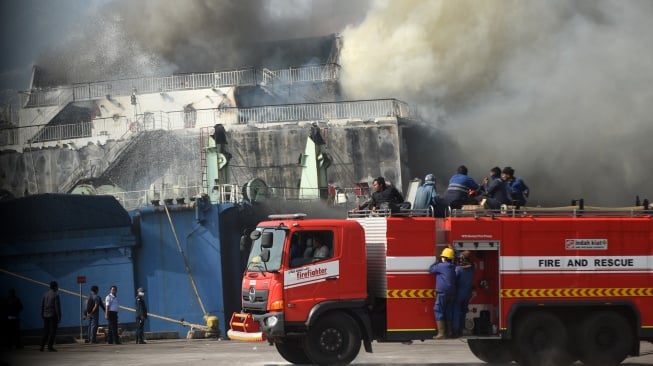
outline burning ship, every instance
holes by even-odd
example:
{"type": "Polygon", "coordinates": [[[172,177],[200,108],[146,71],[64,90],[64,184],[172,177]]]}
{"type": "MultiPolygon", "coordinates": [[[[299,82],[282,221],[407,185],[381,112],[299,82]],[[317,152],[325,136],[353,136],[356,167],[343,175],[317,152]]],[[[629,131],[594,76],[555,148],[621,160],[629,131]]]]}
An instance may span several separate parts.
{"type": "MultiPolygon", "coordinates": [[[[406,191],[411,180],[409,160],[420,144],[406,144],[433,133],[404,102],[394,99],[344,100],[339,92],[341,37],[333,36],[281,42],[270,45],[269,51],[285,47],[308,50],[298,64],[271,69],[265,65],[221,71],[89,82],[46,88],[33,87],[21,96],[20,125],[0,130],[0,165],[3,199],[0,205],[5,230],[2,236],[2,291],[15,287],[29,314],[39,311],[34,307],[49,280],[56,279],[60,285],[64,312],[61,327],[72,330],[81,323],[77,309],[91,284],[99,285],[101,294],[117,284],[122,305],[120,320],[129,329],[131,300],[135,287],[145,287],[153,317],[147,326],[151,332],[199,329],[213,335],[224,333],[225,315],[239,308],[238,296],[243,255],[239,236],[267,213],[299,209],[315,216],[339,216],[369,194],[368,182],[379,175],[406,191]]],[[[42,327],[37,318],[25,317],[22,327],[28,330],[42,327]]],[[[39,80],[39,69],[34,69],[33,80],[39,80]]]]}

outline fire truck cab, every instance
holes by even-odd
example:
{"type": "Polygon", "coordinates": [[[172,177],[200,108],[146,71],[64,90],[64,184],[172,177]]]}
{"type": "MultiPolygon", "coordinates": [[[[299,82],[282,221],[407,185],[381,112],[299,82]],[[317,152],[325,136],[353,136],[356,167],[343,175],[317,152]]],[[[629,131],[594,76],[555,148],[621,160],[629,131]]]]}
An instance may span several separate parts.
{"type": "Polygon", "coordinates": [[[302,214],[273,216],[258,226],[251,236],[253,243],[248,266],[242,282],[242,311],[232,315],[228,336],[234,340],[257,341],[268,340],[289,363],[348,364],[356,358],[362,344],[367,352],[372,352],[372,342],[400,342],[429,339],[437,333],[433,311],[435,279],[427,270],[444,247],[460,252],[469,249],[475,269],[473,296],[469,302],[462,336],[478,359],[491,363],[516,361],[527,366],[548,363],[564,364],[579,360],[589,365],[617,365],[629,355],[639,355],[639,340],[653,341],[653,219],[649,211],[628,214],[568,213],[535,213],[523,211],[509,213],[473,212],[442,218],[407,213],[402,216],[372,216],[362,213],[347,220],[325,219],[306,220],[302,214]]]}

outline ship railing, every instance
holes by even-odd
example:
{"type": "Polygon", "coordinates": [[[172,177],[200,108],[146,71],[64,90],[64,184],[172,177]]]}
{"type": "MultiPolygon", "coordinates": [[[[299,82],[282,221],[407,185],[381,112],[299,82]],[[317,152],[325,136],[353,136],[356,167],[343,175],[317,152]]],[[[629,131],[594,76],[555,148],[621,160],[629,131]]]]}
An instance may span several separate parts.
{"type": "Polygon", "coordinates": [[[246,108],[231,107],[167,112],[163,111],[149,112],[137,115],[137,119],[144,124],[137,129],[147,130],[162,129],[173,130],[191,128],[209,127],[219,123],[226,125],[255,123],[275,123],[337,119],[354,119],[364,121],[371,121],[375,119],[387,117],[406,118],[414,117],[411,110],[406,103],[395,99],[381,99],[377,100],[291,104],[265,106],[246,108]]]}
{"type": "Polygon", "coordinates": [[[60,142],[85,143],[89,141],[103,141],[122,138],[129,134],[143,131],[188,129],[212,126],[219,124],[278,123],[338,119],[345,119],[371,122],[379,118],[395,117],[400,118],[412,118],[411,112],[406,103],[395,99],[380,99],[355,101],[277,105],[246,108],[237,108],[233,107],[167,112],[163,111],[149,112],[137,115],[135,120],[120,116],[108,118],[99,118],[89,122],[51,126],[47,125],[38,125],[0,129],[0,146],[17,150],[28,148],[36,143],[54,142],[51,146],[60,142]]]}
{"type": "Polygon", "coordinates": [[[152,111],[137,115],[139,125],[133,129],[140,131],[149,131],[162,129],[167,130],[189,129],[214,126],[216,124],[230,124],[224,119],[223,111],[217,108],[211,109],[195,109],[184,111],[174,111],[170,112],[162,111],[152,111]]]}
{"type": "Polygon", "coordinates": [[[188,187],[174,187],[156,190],[154,189],[134,191],[117,192],[111,193],[126,210],[134,209],[152,205],[159,205],[168,203],[173,204],[191,204],[192,198],[200,194],[201,190],[201,186],[190,186],[188,187]]]}
{"type": "Polygon", "coordinates": [[[331,81],[338,81],[340,74],[340,66],[334,63],[329,64],[299,67],[291,67],[287,69],[275,70],[270,70],[265,68],[260,72],[261,78],[258,82],[262,85],[268,85],[272,83],[279,83],[290,84],[302,82],[331,81]]]}
{"type": "Polygon", "coordinates": [[[101,140],[105,140],[110,138],[117,139],[125,137],[126,133],[131,132],[131,128],[139,127],[130,122],[126,117],[118,117],[114,118],[109,118],[95,119],[90,122],[83,122],[72,124],[50,125],[38,125],[0,129],[0,146],[7,149],[13,149],[19,151],[28,148],[41,147],[68,144],[73,145],[84,140],[92,141],[101,140]]]}
{"type": "MultiPolygon", "coordinates": [[[[195,198],[206,194],[203,187],[199,185],[182,186],[175,185],[162,188],[154,188],[146,190],[115,192],[111,193],[125,209],[129,210],[153,205],[155,206],[164,205],[191,205],[195,198]]],[[[219,191],[216,194],[217,200],[211,203],[238,203],[243,201],[239,186],[236,184],[223,184],[213,188],[219,191]]]]}
{"type": "Polygon", "coordinates": [[[36,143],[50,141],[57,141],[62,139],[62,137],[68,139],[74,139],[88,137],[92,136],[92,122],[83,122],[76,124],[70,124],[46,126],[38,130],[35,135],[27,140],[27,143],[36,143]]]}
{"type": "Polygon", "coordinates": [[[48,126],[44,125],[17,127],[4,129],[0,129],[0,146],[13,146],[17,147],[28,148],[34,144],[52,141],[60,141],[66,139],[76,139],[92,136],[92,126],[93,122],[81,122],[83,123],[48,126]]]}
{"type": "MultiPolygon", "coordinates": [[[[211,195],[207,195],[206,188],[199,185],[190,185],[186,187],[179,185],[167,185],[146,190],[119,192],[110,193],[122,204],[124,208],[128,210],[152,205],[177,205],[190,204],[194,198],[203,195],[218,198],[211,203],[239,203],[250,199],[243,194],[241,187],[237,184],[221,184],[213,187],[214,190],[211,195]]],[[[258,195],[258,201],[265,200],[272,208],[277,202],[294,203],[321,202],[326,205],[349,210],[359,205],[368,197],[356,196],[357,188],[339,188],[335,195],[327,188],[313,188],[267,187],[267,191],[258,195]]],[[[381,214],[385,211],[378,211],[375,215],[381,214]]],[[[279,209],[284,209],[284,206],[279,206],[279,209]]]]}
{"type": "Polygon", "coordinates": [[[171,76],[131,78],[91,82],[81,83],[75,83],[71,85],[41,89],[35,89],[21,93],[21,105],[26,108],[48,106],[65,105],[73,101],[80,101],[119,96],[125,96],[135,94],[160,93],[173,91],[242,86],[250,86],[258,84],[312,82],[337,81],[340,75],[340,66],[336,64],[326,64],[298,67],[276,70],[260,70],[251,68],[203,73],[180,74],[171,76]]]}
{"type": "Polygon", "coordinates": [[[368,100],[341,102],[307,103],[297,104],[272,105],[257,107],[233,109],[238,113],[238,124],[257,123],[265,123],[295,121],[343,119],[351,119],[372,120],[385,117],[407,118],[412,117],[411,112],[406,103],[395,99],[379,99],[375,100],[368,100]]]}
{"type": "Polygon", "coordinates": [[[161,77],[137,78],[124,79],[86,83],[78,83],[73,85],[74,95],[75,101],[103,98],[109,96],[123,96],[135,94],[160,93],[174,91],[249,85],[254,85],[255,79],[255,71],[252,69],[243,69],[241,70],[236,70],[206,73],[183,74],[161,77]]]}
{"type": "Polygon", "coordinates": [[[20,92],[21,105],[25,108],[55,106],[63,106],[73,101],[73,88],[69,86],[63,86],[65,87],[60,87],[37,89],[27,92],[20,92]]]}

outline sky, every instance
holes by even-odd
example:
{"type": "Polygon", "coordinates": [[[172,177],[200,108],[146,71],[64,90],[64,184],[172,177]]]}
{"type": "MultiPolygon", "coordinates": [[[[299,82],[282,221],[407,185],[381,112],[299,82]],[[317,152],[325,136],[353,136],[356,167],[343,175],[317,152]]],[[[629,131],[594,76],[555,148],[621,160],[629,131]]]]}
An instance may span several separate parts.
{"type": "Polygon", "coordinates": [[[95,9],[105,1],[95,0],[84,1],[74,0],[55,0],[51,1],[37,0],[0,0],[0,49],[3,50],[0,59],[0,89],[28,90],[32,66],[36,61],[41,53],[48,48],[56,45],[72,30],[79,19],[84,19],[87,14],[95,9]]]}
{"type": "Polygon", "coordinates": [[[465,164],[477,182],[494,166],[512,166],[531,188],[531,202],[566,206],[572,198],[585,198],[589,205],[633,206],[636,196],[653,199],[651,162],[653,158],[653,14],[653,0],[553,0],[549,1],[503,0],[372,0],[368,1],[326,0],[186,0],[90,0],[0,0],[1,28],[0,88],[27,89],[32,64],[48,69],[52,84],[195,71],[205,72],[235,61],[244,43],[319,36],[335,33],[343,35],[341,87],[346,99],[395,98],[408,102],[435,131],[431,142],[419,146],[424,158],[412,163],[415,176],[435,173],[440,193],[458,165],[465,164]]]}

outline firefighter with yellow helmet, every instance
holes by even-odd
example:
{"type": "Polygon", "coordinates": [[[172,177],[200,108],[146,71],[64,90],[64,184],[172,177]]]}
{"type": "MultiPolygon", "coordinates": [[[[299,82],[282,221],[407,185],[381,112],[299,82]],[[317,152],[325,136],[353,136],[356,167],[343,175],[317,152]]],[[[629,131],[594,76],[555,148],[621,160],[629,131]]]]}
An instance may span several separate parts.
{"type": "Polygon", "coordinates": [[[445,247],[441,254],[441,262],[436,262],[431,265],[429,269],[430,273],[435,275],[436,285],[435,283],[436,299],[434,309],[435,321],[436,321],[438,333],[435,339],[444,339],[451,333],[452,327],[454,304],[456,293],[456,283],[455,266],[453,262],[455,255],[453,248],[445,247]]]}

